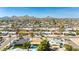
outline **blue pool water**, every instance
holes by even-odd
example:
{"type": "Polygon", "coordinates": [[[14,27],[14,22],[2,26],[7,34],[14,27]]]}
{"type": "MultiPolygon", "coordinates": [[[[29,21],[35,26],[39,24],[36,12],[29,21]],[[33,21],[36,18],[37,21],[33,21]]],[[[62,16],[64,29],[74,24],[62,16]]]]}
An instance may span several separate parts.
{"type": "Polygon", "coordinates": [[[39,46],[33,45],[31,45],[31,48],[37,48],[39,46]]]}
{"type": "Polygon", "coordinates": [[[32,44],[29,50],[32,51],[37,51],[37,47],[39,46],[33,45],[32,44]]]}

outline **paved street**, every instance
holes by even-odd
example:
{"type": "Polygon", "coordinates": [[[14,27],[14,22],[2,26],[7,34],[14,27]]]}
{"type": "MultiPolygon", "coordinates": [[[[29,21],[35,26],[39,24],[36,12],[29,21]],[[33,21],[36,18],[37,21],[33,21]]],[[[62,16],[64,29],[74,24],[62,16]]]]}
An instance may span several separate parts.
{"type": "MultiPolygon", "coordinates": [[[[0,47],[0,51],[4,49],[5,47],[10,45],[10,38],[9,37],[5,37],[6,40],[2,43],[0,47]]],[[[11,38],[11,42],[15,40],[16,39],[18,38],[16,36],[12,36],[11,38]]]]}

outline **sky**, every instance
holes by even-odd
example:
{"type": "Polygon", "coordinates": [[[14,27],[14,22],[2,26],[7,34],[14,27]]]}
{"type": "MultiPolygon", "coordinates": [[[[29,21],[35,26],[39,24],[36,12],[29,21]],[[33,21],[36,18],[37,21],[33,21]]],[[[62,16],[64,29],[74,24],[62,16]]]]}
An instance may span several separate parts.
{"type": "Polygon", "coordinates": [[[25,15],[39,17],[47,17],[48,16],[58,18],[79,18],[79,7],[0,7],[0,17],[9,16],[24,16],[25,15]]]}

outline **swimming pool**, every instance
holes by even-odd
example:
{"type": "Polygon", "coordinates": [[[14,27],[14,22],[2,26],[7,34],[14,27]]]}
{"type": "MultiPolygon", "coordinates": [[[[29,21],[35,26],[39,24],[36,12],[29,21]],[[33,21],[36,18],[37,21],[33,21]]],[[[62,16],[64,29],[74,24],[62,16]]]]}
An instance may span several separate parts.
{"type": "Polygon", "coordinates": [[[31,51],[37,51],[37,49],[38,45],[31,45],[30,49],[28,50],[31,51]]]}

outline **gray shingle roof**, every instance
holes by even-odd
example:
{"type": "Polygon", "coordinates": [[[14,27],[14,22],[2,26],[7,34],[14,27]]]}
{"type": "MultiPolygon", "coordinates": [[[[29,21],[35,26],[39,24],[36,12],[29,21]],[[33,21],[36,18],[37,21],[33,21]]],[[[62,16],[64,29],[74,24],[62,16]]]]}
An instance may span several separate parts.
{"type": "Polygon", "coordinates": [[[14,44],[22,44],[31,40],[28,38],[22,38],[24,39],[19,39],[14,41],[14,44]]]}

